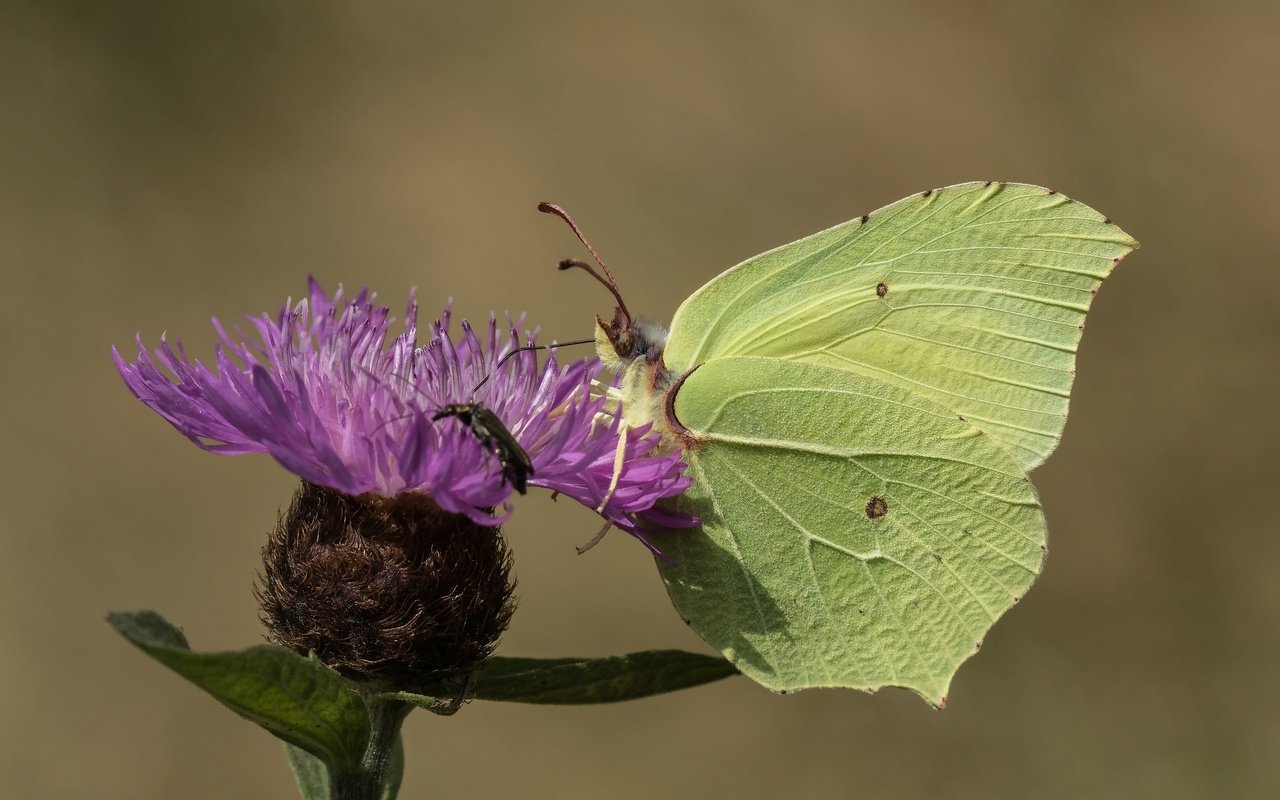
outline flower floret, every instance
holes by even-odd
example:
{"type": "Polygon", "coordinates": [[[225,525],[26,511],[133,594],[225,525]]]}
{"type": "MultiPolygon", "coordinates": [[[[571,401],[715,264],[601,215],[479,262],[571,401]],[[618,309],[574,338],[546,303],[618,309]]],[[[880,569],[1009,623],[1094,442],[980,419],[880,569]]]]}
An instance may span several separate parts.
{"type": "Polygon", "coordinates": [[[496,318],[490,317],[485,343],[465,321],[456,342],[450,332],[450,310],[428,327],[429,338],[418,344],[416,303],[410,299],[402,333],[392,336],[390,311],[365,290],[347,302],[340,287],[331,297],[312,279],[305,299],[287,302],[277,316],[250,317],[251,336],[213,321],[218,340],[212,368],[187,356],[180,342],[164,339],[150,352],[139,337],[136,357],[130,362],[113,348],[116,365],[131,392],[197,445],[219,454],[267,453],[302,479],[349,495],[425,493],[444,510],[464,515],[481,524],[498,525],[508,516],[511,489],[499,460],[469,427],[452,418],[432,419],[446,404],[481,403],[496,415],[530,458],[533,468],[527,482],[576,499],[642,540],[644,528],[690,526],[696,519],[654,506],[690,485],[678,453],[657,451],[658,436],[647,429],[620,430],[617,413],[606,412],[606,398],[591,388],[602,370],[598,361],[585,359],[560,366],[553,351],[540,366],[536,352],[515,352],[534,341],[519,334],[520,319],[500,334],[496,318]],[[627,436],[620,468],[614,476],[619,439],[627,436]]]}

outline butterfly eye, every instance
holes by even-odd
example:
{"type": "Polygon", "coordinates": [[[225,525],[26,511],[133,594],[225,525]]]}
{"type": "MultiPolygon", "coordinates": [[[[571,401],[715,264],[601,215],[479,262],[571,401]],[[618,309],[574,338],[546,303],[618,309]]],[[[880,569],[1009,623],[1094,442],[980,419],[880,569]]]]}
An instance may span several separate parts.
{"type": "Polygon", "coordinates": [[[637,355],[636,350],[637,338],[631,329],[627,328],[619,333],[614,342],[614,346],[620,357],[625,358],[633,358],[637,355]]]}
{"type": "Polygon", "coordinates": [[[630,319],[622,309],[616,309],[613,321],[607,321],[597,316],[597,323],[618,357],[624,361],[628,362],[639,356],[638,338],[634,330],[630,319]]]}

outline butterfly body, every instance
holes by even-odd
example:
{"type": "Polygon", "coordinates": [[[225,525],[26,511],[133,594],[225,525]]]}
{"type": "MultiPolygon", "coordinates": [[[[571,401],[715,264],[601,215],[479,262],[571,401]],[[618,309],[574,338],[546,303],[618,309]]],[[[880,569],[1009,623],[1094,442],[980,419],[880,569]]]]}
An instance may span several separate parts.
{"type": "Polygon", "coordinates": [[[677,565],[658,564],[673,604],[695,630],[757,681],[780,692],[823,686],[905,686],[941,707],[956,668],[979,648],[989,626],[1023,596],[1040,571],[1046,550],[1045,520],[1027,473],[1051,453],[1061,436],[1084,317],[1101,281],[1137,243],[1098,212],[1048,189],[1022,184],[978,182],[930,190],[747,260],[711,280],[682,303],[661,340],[619,307],[612,322],[597,320],[600,357],[622,368],[623,411],[629,424],[653,422],[671,445],[682,447],[694,484],[675,504],[703,520],[701,531],[664,534],[654,540],[677,565]]]}

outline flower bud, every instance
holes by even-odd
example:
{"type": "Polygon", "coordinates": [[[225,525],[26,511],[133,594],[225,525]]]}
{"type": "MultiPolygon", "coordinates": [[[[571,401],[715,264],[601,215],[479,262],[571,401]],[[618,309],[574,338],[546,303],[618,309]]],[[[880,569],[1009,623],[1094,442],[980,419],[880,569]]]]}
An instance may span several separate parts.
{"type": "Polygon", "coordinates": [[[390,497],[371,495],[354,497],[304,481],[263,549],[265,572],[255,589],[271,641],[303,654],[314,652],[320,660],[346,676],[398,690],[415,691],[450,680],[465,680],[492,652],[514,609],[510,556],[499,528],[480,525],[463,515],[444,512],[425,494],[406,493],[390,497]]]}

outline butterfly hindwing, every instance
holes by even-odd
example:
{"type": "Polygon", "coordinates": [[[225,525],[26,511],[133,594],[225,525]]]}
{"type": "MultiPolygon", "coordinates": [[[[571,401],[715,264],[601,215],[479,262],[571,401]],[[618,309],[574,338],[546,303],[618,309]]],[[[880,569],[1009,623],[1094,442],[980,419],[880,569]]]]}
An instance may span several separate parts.
{"type": "Polygon", "coordinates": [[[1041,567],[1046,533],[1036,496],[1021,466],[989,436],[933,401],[878,379],[818,365],[767,358],[733,357],[709,360],[687,377],[674,400],[675,416],[701,444],[685,451],[695,484],[681,500],[681,507],[703,518],[702,532],[666,534],[656,541],[675,564],[659,564],[675,607],[709,643],[723,651],[750,677],[778,691],[831,685],[872,689],[888,685],[909,687],[936,705],[943,703],[953,673],[977,648],[988,629],[1029,587],[1041,567]]]}

